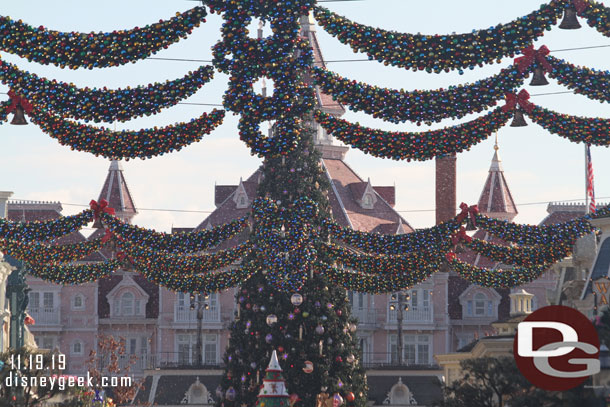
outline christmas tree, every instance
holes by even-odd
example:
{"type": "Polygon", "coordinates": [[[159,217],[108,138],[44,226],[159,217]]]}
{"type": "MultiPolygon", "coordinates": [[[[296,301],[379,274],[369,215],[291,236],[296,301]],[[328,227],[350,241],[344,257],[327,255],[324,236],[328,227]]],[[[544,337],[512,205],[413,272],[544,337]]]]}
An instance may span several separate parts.
{"type": "Polygon", "coordinates": [[[263,380],[263,385],[258,396],[257,407],[288,407],[290,404],[290,398],[287,392],[286,393],[285,381],[282,375],[282,370],[279,364],[276,351],[274,350],[268,367],[266,370],[265,378],[263,380]]]}
{"type": "MultiPolygon", "coordinates": [[[[324,276],[302,267],[306,263],[299,254],[308,250],[298,249],[288,253],[285,265],[286,279],[293,279],[295,275],[303,277],[289,284],[279,276],[270,276],[264,264],[260,264],[260,271],[243,284],[237,295],[238,310],[231,331],[229,344],[224,358],[226,369],[217,392],[219,407],[241,406],[255,406],[267,362],[275,351],[285,369],[286,387],[294,403],[298,396],[297,406],[331,406],[343,398],[350,407],[365,407],[367,399],[366,379],[356,338],[356,321],[350,317],[351,311],[345,289],[329,284],[324,276]]],[[[324,241],[328,240],[320,226],[320,219],[329,216],[327,194],[328,183],[320,164],[320,155],[314,148],[311,126],[302,125],[303,136],[296,151],[286,156],[266,159],[262,169],[264,177],[259,188],[259,196],[273,200],[289,209],[292,202],[306,198],[316,203],[319,212],[307,220],[307,224],[297,226],[319,235],[312,241],[324,241]]],[[[255,254],[246,259],[244,263],[265,263],[265,257],[255,254]]],[[[282,233],[291,234],[290,223],[282,233]]],[[[324,255],[314,247],[318,260],[324,255]]]]}

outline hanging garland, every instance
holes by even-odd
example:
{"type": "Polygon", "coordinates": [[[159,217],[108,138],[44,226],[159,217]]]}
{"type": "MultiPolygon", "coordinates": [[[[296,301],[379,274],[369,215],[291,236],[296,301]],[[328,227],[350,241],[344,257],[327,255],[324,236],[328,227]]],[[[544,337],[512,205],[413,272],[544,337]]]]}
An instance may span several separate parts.
{"type": "Polygon", "coordinates": [[[485,115],[472,121],[451,127],[423,132],[396,132],[377,130],[351,123],[316,110],[315,119],[327,132],[343,142],[373,156],[397,160],[401,159],[423,161],[436,157],[452,154],[468,150],[474,145],[484,140],[508,122],[513,113],[501,108],[497,108],[485,115]]]}
{"type": "Polygon", "coordinates": [[[448,35],[429,35],[398,33],[359,24],[319,6],[314,9],[314,14],[317,21],[326,31],[343,43],[348,45],[356,52],[365,52],[369,57],[383,63],[414,70],[424,70],[437,73],[450,70],[470,68],[500,61],[502,57],[512,56],[525,48],[553,26],[562,15],[566,0],[553,0],[548,4],[542,5],[540,9],[506,24],[483,30],[478,30],[472,33],[448,35]]]}
{"type": "Polygon", "coordinates": [[[498,100],[504,99],[505,94],[523,85],[525,74],[512,65],[504,69],[498,74],[474,83],[450,87],[446,89],[405,91],[379,87],[343,78],[337,74],[323,69],[314,67],[312,71],[316,84],[326,93],[331,94],[333,99],[348,105],[350,109],[357,112],[362,111],[375,117],[394,123],[409,121],[428,124],[449,118],[458,119],[468,114],[481,112],[496,104],[498,100]]]}
{"type": "Polygon", "coordinates": [[[552,133],[576,143],[583,142],[589,144],[600,146],[610,146],[610,120],[601,118],[586,118],[559,113],[534,105],[531,111],[524,112],[537,124],[552,133]]]}
{"type": "Polygon", "coordinates": [[[610,8],[604,6],[604,4],[590,1],[579,0],[574,2],[577,10],[578,14],[587,19],[587,24],[594,28],[605,36],[610,38],[610,8]]]}
{"type": "Polygon", "coordinates": [[[12,221],[5,219],[0,219],[0,239],[11,240],[11,241],[27,243],[35,241],[47,242],[79,230],[93,220],[93,211],[86,210],[78,214],[45,221],[19,222],[12,221]]]}
{"type": "Polygon", "coordinates": [[[559,241],[554,245],[540,245],[512,247],[499,245],[479,239],[473,238],[463,244],[468,248],[496,262],[509,265],[528,267],[536,266],[542,264],[552,264],[572,254],[573,242],[568,243],[559,241]]]}
{"type": "Polygon", "coordinates": [[[513,223],[505,220],[490,218],[484,215],[478,214],[476,217],[476,224],[478,228],[482,229],[503,240],[522,245],[528,245],[532,246],[539,245],[559,246],[564,244],[573,245],[577,239],[595,231],[595,229],[584,217],[553,225],[540,226],[520,224],[513,223]]]}
{"type": "Polygon", "coordinates": [[[198,274],[205,273],[225,267],[229,266],[250,252],[252,245],[248,242],[233,248],[216,252],[212,254],[192,255],[186,255],[174,253],[169,253],[150,249],[132,244],[127,241],[120,241],[118,245],[131,261],[139,265],[146,265],[147,269],[171,273],[194,274],[198,274]]]}
{"type": "Polygon", "coordinates": [[[62,68],[67,67],[71,69],[84,68],[90,69],[122,65],[146,58],[187,36],[204,21],[207,13],[204,7],[195,7],[168,20],[138,28],[102,33],[89,33],[61,32],[49,30],[44,27],[34,27],[20,21],[16,21],[4,16],[0,16],[0,50],[46,65],[52,64],[62,68]]]}
{"type": "Polygon", "coordinates": [[[395,292],[408,289],[428,279],[432,274],[440,269],[441,265],[441,258],[418,269],[413,273],[405,275],[383,275],[373,274],[373,275],[360,272],[355,272],[345,269],[334,267],[324,267],[321,271],[329,280],[333,284],[341,286],[351,291],[362,292],[375,294],[395,292]]]}
{"type": "Polygon", "coordinates": [[[517,287],[535,280],[541,276],[549,268],[550,264],[545,264],[528,267],[518,267],[511,269],[496,269],[492,270],[484,268],[480,268],[458,260],[454,253],[450,252],[447,257],[450,262],[450,268],[465,279],[474,284],[486,287],[501,288],[510,288],[517,287]]]}
{"type": "Polygon", "coordinates": [[[10,112],[9,109],[11,105],[11,101],[3,101],[5,102],[0,102],[0,125],[4,123],[7,119],[10,112]]]}
{"type": "Polygon", "coordinates": [[[253,275],[252,271],[243,267],[239,267],[233,270],[202,274],[192,274],[172,273],[164,271],[157,271],[145,264],[141,264],[136,261],[132,263],[137,271],[143,275],[150,281],[176,292],[193,293],[207,293],[218,292],[240,285],[253,275]]]}
{"type": "Polygon", "coordinates": [[[357,231],[350,228],[345,228],[327,218],[322,221],[324,227],[326,227],[331,237],[341,241],[355,248],[360,251],[371,253],[391,255],[400,255],[415,252],[435,252],[442,251],[446,244],[451,241],[451,237],[459,228],[462,222],[451,221],[445,222],[430,228],[400,235],[383,235],[357,231]]]}
{"type": "Polygon", "coordinates": [[[57,140],[61,144],[69,147],[73,150],[89,152],[95,155],[113,159],[134,158],[144,159],[178,150],[185,146],[201,140],[204,135],[208,134],[223,121],[225,111],[215,109],[211,112],[202,114],[199,118],[193,119],[189,122],[179,123],[161,128],[152,128],[135,131],[113,131],[104,127],[97,127],[81,124],[54,116],[44,111],[37,106],[30,114],[30,118],[46,133],[57,140]]]}
{"type": "Polygon", "coordinates": [[[39,242],[24,243],[20,241],[16,241],[0,239],[0,251],[1,251],[19,260],[29,263],[43,264],[54,263],[66,263],[81,260],[101,249],[108,240],[103,238],[91,241],[87,241],[75,244],[57,245],[52,246],[39,242]]]}
{"type": "Polygon", "coordinates": [[[550,56],[546,57],[553,69],[548,75],[555,79],[562,85],[573,90],[576,94],[581,94],[589,98],[605,102],[610,102],[610,71],[601,71],[585,67],[576,66],[566,61],[550,56]]]}
{"type": "Polygon", "coordinates": [[[132,88],[118,89],[79,88],[72,84],[50,80],[22,70],[10,63],[0,60],[0,80],[11,88],[16,89],[31,102],[42,106],[63,118],[69,117],[80,120],[110,123],[116,121],[125,121],[136,117],[147,116],[160,112],[163,108],[167,108],[192,95],[213,78],[213,67],[203,66],[179,79],[132,88]]]}
{"type": "Polygon", "coordinates": [[[26,268],[27,273],[52,283],[64,285],[75,285],[93,282],[111,275],[120,268],[120,262],[117,260],[110,260],[102,263],[76,265],[64,264],[41,264],[29,263],[26,268]]]}
{"type": "Polygon", "coordinates": [[[102,213],[101,218],[104,226],[108,228],[114,235],[122,241],[130,242],[136,245],[154,250],[175,253],[192,253],[212,248],[222,242],[235,236],[246,228],[249,224],[247,217],[243,217],[222,225],[206,230],[184,233],[170,234],[158,232],[126,223],[117,218],[106,213],[102,213]]]}
{"type": "Polygon", "coordinates": [[[322,251],[326,254],[333,260],[347,268],[356,271],[367,274],[378,274],[386,276],[388,275],[405,277],[415,275],[419,270],[428,266],[431,261],[435,261],[438,257],[440,253],[445,253],[449,251],[452,243],[448,242],[445,247],[440,247],[433,252],[423,251],[417,251],[411,252],[405,255],[376,255],[358,253],[331,243],[324,246],[322,251]]]}

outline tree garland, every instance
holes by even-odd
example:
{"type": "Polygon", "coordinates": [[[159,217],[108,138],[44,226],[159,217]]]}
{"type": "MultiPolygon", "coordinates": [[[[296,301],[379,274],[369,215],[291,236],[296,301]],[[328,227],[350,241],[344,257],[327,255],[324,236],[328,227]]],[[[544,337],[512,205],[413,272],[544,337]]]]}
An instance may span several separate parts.
{"type": "Polygon", "coordinates": [[[316,84],[326,93],[332,94],[333,99],[348,105],[350,109],[357,112],[362,111],[375,117],[394,123],[409,121],[428,124],[449,118],[457,119],[471,113],[478,113],[496,104],[498,100],[504,99],[506,93],[513,91],[523,85],[526,72],[520,72],[515,65],[503,69],[497,75],[469,84],[454,86],[445,89],[405,91],[374,86],[341,77],[337,74],[315,66],[312,71],[316,84]]]}
{"type": "Polygon", "coordinates": [[[552,133],[576,143],[583,142],[589,144],[601,146],[610,146],[610,120],[602,118],[586,118],[554,112],[545,108],[534,105],[530,112],[525,112],[535,123],[552,133]]]}
{"type": "Polygon", "coordinates": [[[126,223],[115,217],[105,213],[100,216],[104,226],[108,228],[113,234],[122,241],[127,241],[139,246],[145,247],[154,250],[175,253],[192,253],[212,248],[222,242],[235,236],[246,228],[249,224],[247,217],[243,217],[222,225],[206,230],[184,233],[170,234],[158,232],[126,223]]]}
{"type": "Polygon", "coordinates": [[[445,247],[439,247],[432,252],[424,251],[414,251],[404,255],[375,255],[359,253],[353,251],[333,244],[328,244],[323,247],[323,252],[328,255],[331,259],[349,269],[368,274],[377,274],[385,276],[401,276],[405,277],[413,275],[420,269],[428,266],[431,262],[436,260],[440,254],[448,252],[452,244],[449,241],[445,247]]]}
{"type": "Polygon", "coordinates": [[[0,125],[4,123],[7,120],[9,112],[9,107],[11,106],[11,102],[9,101],[3,101],[5,102],[0,102],[0,125]]]}
{"type": "Polygon", "coordinates": [[[120,262],[117,260],[110,260],[102,263],[76,265],[66,264],[42,264],[28,263],[26,268],[27,273],[52,283],[66,285],[75,285],[93,282],[111,275],[120,268],[120,262]]]}
{"type": "Polygon", "coordinates": [[[530,267],[518,267],[511,269],[496,269],[492,270],[484,268],[480,268],[464,262],[457,259],[454,253],[449,253],[448,258],[450,261],[450,268],[465,279],[474,284],[486,287],[499,288],[510,288],[517,287],[535,280],[541,276],[549,268],[550,264],[535,265],[530,267]]]}
{"type": "Polygon", "coordinates": [[[476,226],[503,240],[521,245],[528,245],[533,246],[540,245],[557,246],[565,244],[573,245],[577,239],[595,231],[595,229],[584,217],[553,225],[540,226],[520,224],[513,223],[505,220],[490,218],[484,215],[478,214],[476,217],[476,226]]]}
{"type": "Polygon", "coordinates": [[[12,221],[5,219],[0,219],[0,238],[17,242],[27,243],[35,241],[47,242],[74,232],[80,229],[93,220],[93,210],[86,210],[78,214],[45,221],[19,222],[12,221]]]}
{"type": "Polygon", "coordinates": [[[146,269],[156,270],[164,272],[183,274],[199,274],[206,273],[229,266],[250,252],[252,245],[248,242],[233,248],[216,252],[211,254],[191,255],[187,255],[176,253],[168,253],[139,246],[127,241],[122,241],[117,244],[125,255],[126,254],[130,261],[140,265],[146,265],[146,269]]]}
{"type": "Polygon", "coordinates": [[[513,56],[531,43],[557,22],[562,15],[567,0],[553,0],[548,4],[542,5],[540,9],[506,24],[483,30],[478,30],[472,33],[448,35],[427,35],[400,33],[359,24],[319,6],[314,9],[314,14],[317,21],[326,31],[343,43],[348,45],[356,52],[365,52],[369,57],[383,63],[414,70],[424,70],[437,73],[457,69],[461,70],[499,61],[504,57],[513,56]]]}
{"type": "Polygon", "coordinates": [[[351,291],[370,293],[375,294],[395,292],[408,289],[418,284],[427,280],[432,274],[440,269],[441,265],[441,258],[415,270],[414,273],[405,275],[389,275],[369,274],[360,272],[356,272],[345,269],[334,267],[325,267],[320,272],[326,276],[331,283],[341,286],[351,291]]]}
{"type": "Polygon", "coordinates": [[[250,148],[253,154],[268,157],[283,155],[294,150],[301,136],[299,118],[314,108],[315,100],[312,88],[301,82],[298,70],[308,67],[312,60],[312,52],[306,41],[299,38],[299,18],[314,6],[312,0],[296,0],[272,6],[257,1],[227,2],[216,0],[207,0],[211,10],[222,14],[225,21],[221,30],[224,37],[213,48],[214,64],[218,69],[230,76],[229,86],[224,96],[224,104],[227,109],[240,115],[239,129],[240,137],[250,148]],[[251,23],[253,15],[264,21],[269,21],[273,32],[271,36],[259,39],[249,38],[247,26],[251,23]],[[272,80],[274,89],[271,97],[254,94],[253,84],[256,80],[265,78],[272,80]],[[264,135],[260,129],[260,124],[266,121],[275,122],[273,136],[264,135]]]}
{"type": "Polygon", "coordinates": [[[610,8],[605,7],[603,3],[598,3],[590,1],[585,1],[583,5],[584,10],[578,14],[587,19],[587,24],[601,33],[606,37],[610,37],[610,8]]]}
{"type": "Polygon", "coordinates": [[[225,111],[215,109],[211,112],[202,114],[199,118],[193,119],[189,122],[179,123],[161,128],[152,128],[135,131],[113,131],[104,127],[98,127],[76,123],[50,114],[37,106],[30,114],[31,120],[50,136],[58,140],[60,144],[68,146],[73,150],[89,152],[95,155],[113,159],[132,158],[139,158],[144,159],[178,150],[185,146],[201,140],[204,135],[208,134],[223,121],[225,111]]]}
{"type": "Polygon", "coordinates": [[[601,71],[585,67],[576,66],[566,61],[550,56],[546,57],[553,69],[548,75],[556,80],[562,85],[573,90],[576,94],[581,94],[591,99],[598,100],[602,102],[610,102],[610,71],[601,71]]]}
{"type": "Polygon", "coordinates": [[[62,68],[67,67],[71,69],[84,68],[90,69],[122,65],[146,58],[187,36],[204,21],[207,13],[204,7],[195,7],[168,20],[138,28],[102,33],[59,32],[40,27],[34,27],[20,21],[16,21],[4,16],[0,18],[0,50],[17,55],[28,60],[47,65],[52,64],[62,68]]]}
{"type": "Polygon", "coordinates": [[[361,251],[371,253],[391,255],[401,255],[414,252],[441,250],[447,243],[451,241],[451,237],[459,228],[461,223],[454,220],[442,223],[430,228],[416,231],[411,233],[398,235],[383,235],[357,231],[350,228],[346,228],[328,219],[324,219],[323,224],[327,229],[331,237],[341,241],[361,251]]]}
{"type": "Polygon", "coordinates": [[[192,95],[213,78],[213,66],[203,66],[179,79],[132,88],[118,89],[79,88],[72,84],[39,77],[35,74],[20,70],[17,66],[5,61],[0,61],[0,80],[11,88],[16,90],[31,102],[40,105],[64,118],[69,117],[80,120],[110,123],[116,121],[126,121],[136,117],[158,113],[163,109],[175,105],[180,101],[192,95]]]}
{"type": "Polygon", "coordinates": [[[0,250],[5,253],[19,260],[29,263],[45,264],[52,263],[67,263],[83,259],[101,249],[106,244],[106,239],[98,239],[74,244],[58,245],[50,245],[39,242],[34,242],[26,243],[19,241],[0,239],[0,250]]]}
{"type": "Polygon", "coordinates": [[[423,161],[436,157],[461,152],[484,140],[508,122],[512,115],[512,111],[506,111],[499,107],[485,115],[469,122],[442,129],[423,132],[394,132],[377,130],[361,126],[357,123],[353,124],[317,110],[314,118],[327,132],[343,142],[373,156],[397,160],[401,159],[423,161]]]}
{"type": "Polygon", "coordinates": [[[551,264],[569,256],[572,252],[574,242],[565,242],[559,241],[552,245],[541,245],[513,247],[500,245],[485,241],[480,239],[473,238],[469,241],[464,243],[466,247],[496,262],[508,265],[530,267],[542,264],[551,264]]]}

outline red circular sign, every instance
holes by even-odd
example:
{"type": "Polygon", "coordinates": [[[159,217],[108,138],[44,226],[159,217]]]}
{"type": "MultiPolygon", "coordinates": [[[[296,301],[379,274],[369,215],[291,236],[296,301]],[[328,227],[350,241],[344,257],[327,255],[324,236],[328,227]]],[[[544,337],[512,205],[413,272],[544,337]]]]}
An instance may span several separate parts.
{"type": "Polygon", "coordinates": [[[540,388],[551,391],[563,391],[571,389],[583,383],[599,366],[599,340],[597,332],[591,321],[584,315],[575,309],[563,306],[547,306],[536,311],[530,315],[522,322],[518,326],[514,341],[513,352],[518,367],[522,374],[534,385],[540,388]],[[569,344],[565,342],[578,342],[579,344],[569,344]],[[579,361],[573,359],[584,359],[579,361]]]}

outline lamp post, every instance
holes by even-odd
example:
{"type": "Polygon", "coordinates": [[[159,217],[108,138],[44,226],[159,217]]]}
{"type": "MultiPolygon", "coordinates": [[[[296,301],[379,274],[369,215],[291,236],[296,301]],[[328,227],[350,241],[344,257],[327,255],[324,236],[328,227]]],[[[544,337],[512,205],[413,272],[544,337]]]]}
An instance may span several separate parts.
{"type": "Polygon", "coordinates": [[[396,310],[397,327],[397,332],[398,336],[397,341],[397,351],[398,355],[397,360],[399,366],[403,365],[403,333],[402,329],[403,317],[403,310],[408,311],[409,309],[407,301],[410,299],[410,295],[401,291],[391,296],[392,301],[396,301],[396,304],[392,303],[390,305],[390,310],[396,310]]]}
{"type": "Polygon", "coordinates": [[[190,310],[196,310],[197,326],[196,356],[196,366],[202,366],[203,349],[202,332],[202,325],[204,310],[208,310],[210,308],[209,301],[209,295],[201,293],[191,294],[190,301],[190,310]]]}

